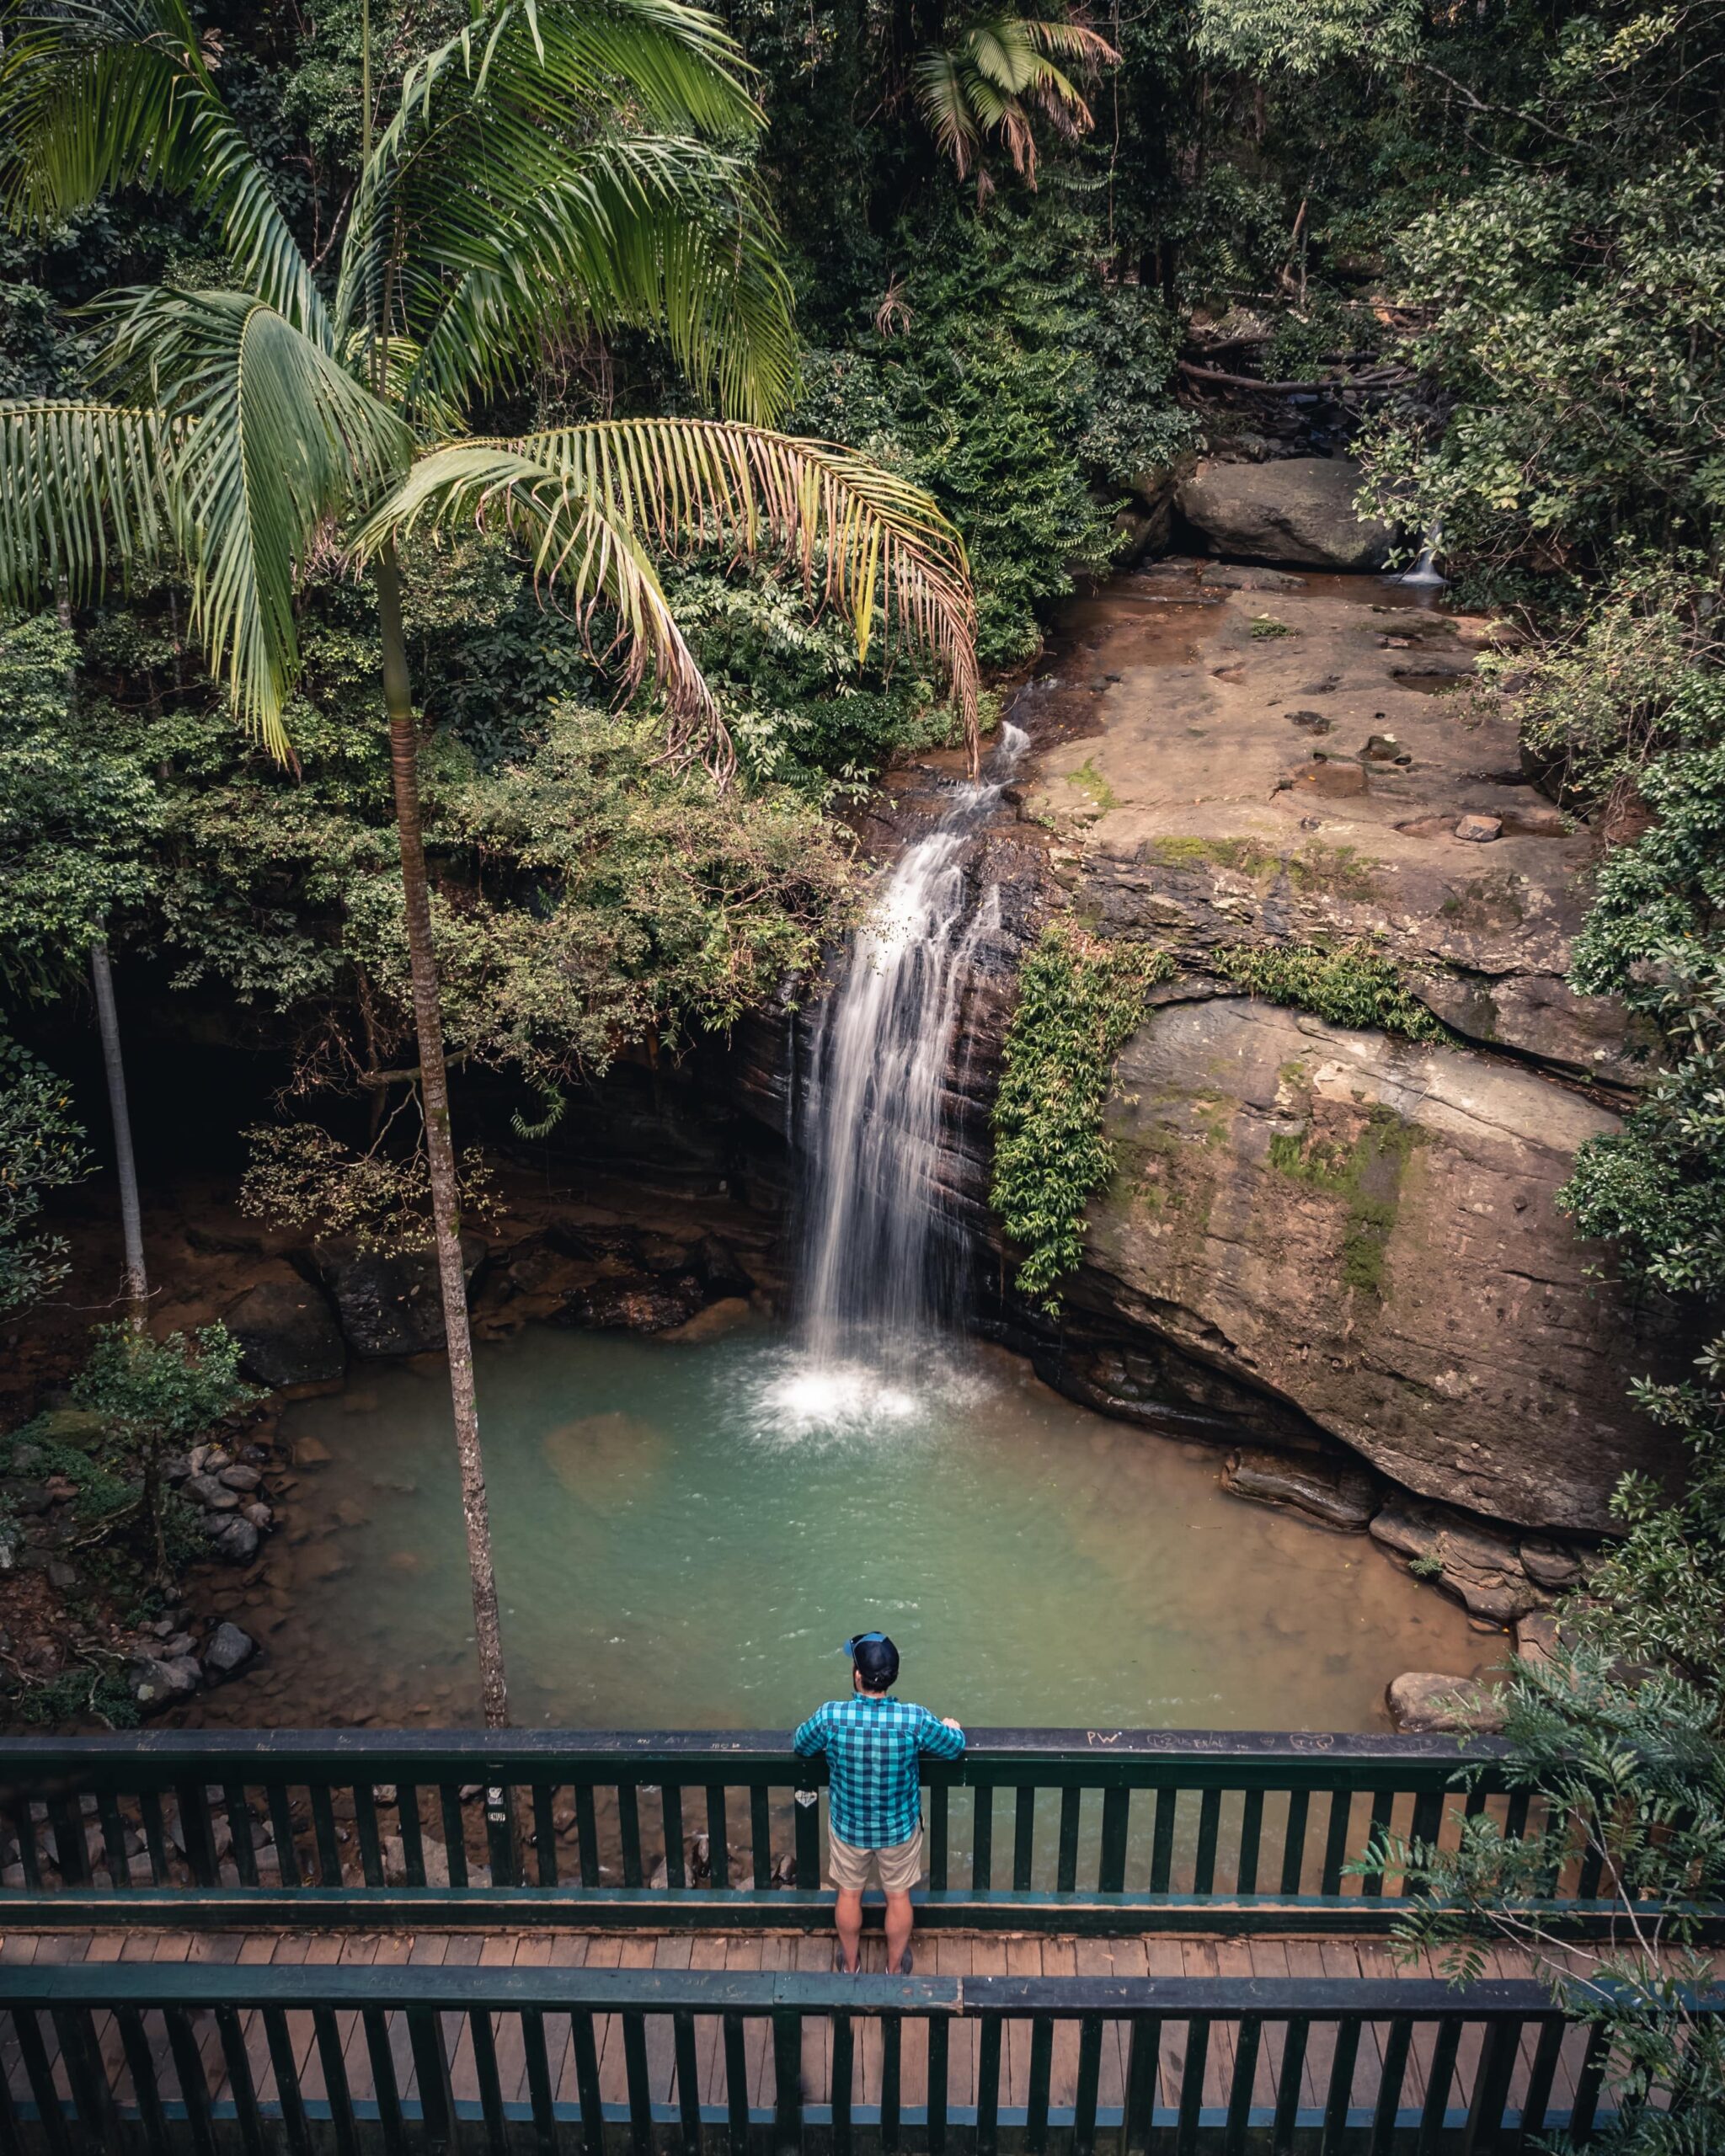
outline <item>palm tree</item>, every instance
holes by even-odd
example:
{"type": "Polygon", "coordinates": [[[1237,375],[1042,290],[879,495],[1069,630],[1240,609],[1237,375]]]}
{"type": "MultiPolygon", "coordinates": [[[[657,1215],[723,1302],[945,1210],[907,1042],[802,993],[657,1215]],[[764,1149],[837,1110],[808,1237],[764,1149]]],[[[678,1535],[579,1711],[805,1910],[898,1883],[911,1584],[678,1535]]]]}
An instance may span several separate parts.
{"type": "Polygon", "coordinates": [[[535,574],[619,654],[628,688],[650,680],[666,712],[671,754],[702,754],[726,777],[731,753],[712,698],[667,605],[649,548],[771,549],[848,617],[865,653],[875,618],[944,663],[975,755],[974,611],[963,545],[927,497],[845,449],[772,432],[795,370],[787,285],[745,150],[762,125],[734,46],[711,15],[670,0],[473,0],[469,27],[408,70],[391,120],[367,145],[328,288],[301,252],[217,87],[182,0],[14,0],[0,82],[0,184],[17,221],[38,228],[117,185],[142,182],[189,195],[216,225],[233,272],[227,289],[133,288],[99,303],[107,337],[87,398],[0,404],[0,595],[19,598],[63,579],[75,598],[91,595],[110,570],[166,558],[189,580],[193,629],[238,715],[276,757],[291,755],[285,719],[298,671],[295,582],[312,554],[334,547],[371,574],[377,597],[424,1118],[486,1721],[501,1726],[508,1707],[478,1424],[397,545],[408,531],[470,516],[510,531],[530,547],[535,574]],[[655,332],[722,418],[613,420],[510,439],[467,436],[466,414],[524,378],[548,336],[603,334],[624,325],[655,332]]]}
{"type": "Polygon", "coordinates": [[[987,13],[969,18],[952,42],[919,53],[911,69],[918,105],[940,148],[953,157],[960,179],[977,159],[979,202],[992,188],[980,154],[985,139],[996,135],[1006,146],[1015,169],[1035,186],[1037,155],[1032,112],[1039,112],[1069,139],[1087,131],[1093,123],[1089,107],[1059,61],[1077,61],[1087,67],[1118,62],[1119,55],[1101,34],[1076,21],[987,13]]]}

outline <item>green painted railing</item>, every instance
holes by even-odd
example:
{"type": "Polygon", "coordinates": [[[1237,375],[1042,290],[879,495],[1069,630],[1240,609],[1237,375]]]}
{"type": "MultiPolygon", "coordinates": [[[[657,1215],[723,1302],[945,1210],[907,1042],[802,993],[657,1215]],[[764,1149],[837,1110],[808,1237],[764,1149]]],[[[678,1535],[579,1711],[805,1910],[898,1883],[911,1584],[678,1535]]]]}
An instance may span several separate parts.
{"type": "MultiPolygon", "coordinates": [[[[0,1744],[0,1814],[7,1823],[0,1908],[40,1924],[168,1913],[177,1924],[293,1920],[371,1924],[387,1904],[393,1920],[444,1924],[507,1919],[699,1927],[790,1926],[824,1920],[822,1763],[798,1761],[784,1733],[152,1732],[77,1740],[19,1739],[0,1744]]],[[[927,1764],[927,1923],[1033,1929],[1381,1928],[1392,1919],[1399,1883],[1369,1869],[1379,1833],[1453,1838],[1461,1813],[1490,1808],[1512,1835],[1541,1822],[1541,1801],[1494,1784],[1492,1748],[1437,1737],[976,1730],[961,1762],[927,1764]],[[1454,1783],[1469,1758],[1486,1771],[1466,1795],[1454,1783]]],[[[1598,1909],[1599,1865],[1578,1857],[1551,1891],[1575,1915],[1598,1909]]]]}
{"type": "MultiPolygon", "coordinates": [[[[215,2156],[334,2154],[577,2156],[657,2149],[799,2152],[1050,2150],[1092,2156],[1102,2139],[1123,2156],[1242,2156],[1249,2148],[1337,2156],[1477,2156],[1524,2148],[1560,2132],[1583,2145],[1606,2120],[1612,2066],[1599,2032],[1567,2021],[1538,1984],[1488,1982],[1461,1990],[1426,1981],[909,1977],[598,1968],[87,1964],[0,1967],[0,2141],[9,2150],[215,2156]]],[[[1725,2006],[1717,1992],[1696,2003],[1703,2013],[1725,2006]]]]}

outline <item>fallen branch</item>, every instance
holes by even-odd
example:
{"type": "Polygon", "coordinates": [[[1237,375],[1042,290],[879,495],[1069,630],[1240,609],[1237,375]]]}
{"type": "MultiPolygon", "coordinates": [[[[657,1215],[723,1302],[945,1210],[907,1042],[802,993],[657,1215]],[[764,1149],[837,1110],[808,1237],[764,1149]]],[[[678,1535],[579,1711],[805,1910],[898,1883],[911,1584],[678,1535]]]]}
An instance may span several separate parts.
{"type": "Polygon", "coordinates": [[[1315,394],[1353,388],[1380,388],[1413,378],[1409,371],[1401,368],[1376,370],[1365,376],[1333,376],[1316,381],[1270,382],[1204,366],[1183,359],[1177,361],[1178,369],[1193,381],[1220,386],[1242,388],[1268,395],[1315,394]]]}

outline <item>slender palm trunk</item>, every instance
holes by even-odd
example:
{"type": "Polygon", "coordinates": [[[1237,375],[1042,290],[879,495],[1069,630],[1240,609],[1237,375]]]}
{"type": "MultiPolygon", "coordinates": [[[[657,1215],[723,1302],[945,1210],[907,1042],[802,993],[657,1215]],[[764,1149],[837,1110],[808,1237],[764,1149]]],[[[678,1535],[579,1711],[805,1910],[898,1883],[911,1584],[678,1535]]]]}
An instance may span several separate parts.
{"type": "Polygon", "coordinates": [[[392,548],[376,565],[396,815],[399,838],[425,1137],[484,1712],[488,1727],[508,1724],[507,1694],[483,1459],[479,1440],[457,1187],[419,793],[417,755],[402,616],[399,570],[392,548]]]}
{"type": "Polygon", "coordinates": [[[109,951],[105,938],[99,936],[90,945],[89,961],[110,1109],[122,1229],[123,1252],[122,1290],[126,1302],[129,1321],[136,1332],[146,1330],[148,1292],[141,1226],[141,1213],[127,1095],[109,951]]]}

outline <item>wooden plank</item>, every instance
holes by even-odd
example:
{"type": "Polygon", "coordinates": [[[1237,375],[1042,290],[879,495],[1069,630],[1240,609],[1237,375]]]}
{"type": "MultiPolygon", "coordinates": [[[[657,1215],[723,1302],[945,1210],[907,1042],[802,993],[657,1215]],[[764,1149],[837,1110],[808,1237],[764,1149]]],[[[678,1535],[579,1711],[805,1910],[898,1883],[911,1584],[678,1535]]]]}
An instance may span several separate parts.
{"type": "MultiPolygon", "coordinates": [[[[1158,2054],[1158,2077],[1154,2104],[1158,2110],[1171,2106],[1178,2100],[1179,2076],[1186,2057],[1188,2033],[1185,2023],[1175,2021],[1163,2024],[1158,2054]]],[[[1147,1977],[1181,1976],[1185,1972],[1180,1940],[1151,1936],[1143,1940],[1147,1977]]]]}
{"type": "MultiPolygon", "coordinates": [[[[1028,2021],[1015,2020],[1007,2024],[1003,2050],[1003,2106],[1022,2109],[1028,2104],[1030,2092],[1031,2031],[1028,2021]]],[[[1010,1939],[1007,1943],[1005,1973],[1015,1976],[1040,1976],[1043,1972],[1045,1941],[1039,1938],[1010,1939]]]]}

